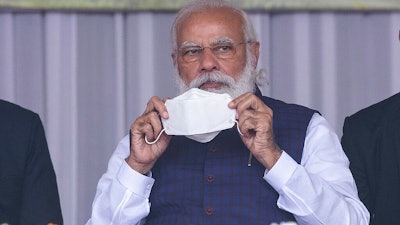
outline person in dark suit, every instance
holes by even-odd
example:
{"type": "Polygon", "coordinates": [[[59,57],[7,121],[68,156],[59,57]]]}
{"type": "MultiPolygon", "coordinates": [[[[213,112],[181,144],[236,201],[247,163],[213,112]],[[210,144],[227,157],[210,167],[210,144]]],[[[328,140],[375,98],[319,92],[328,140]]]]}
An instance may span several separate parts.
{"type": "Polygon", "coordinates": [[[63,224],[63,220],[61,210],[55,172],[52,164],[42,123],[38,114],[14,104],[6,101],[0,100],[0,224],[19,225],[30,225],[63,224]]]}
{"type": "Polygon", "coordinates": [[[344,150],[350,161],[350,168],[355,179],[358,189],[360,198],[370,212],[371,218],[370,225],[395,224],[400,224],[400,119],[400,92],[382,101],[368,107],[346,118],[343,127],[343,135],[341,141],[344,150]]]}

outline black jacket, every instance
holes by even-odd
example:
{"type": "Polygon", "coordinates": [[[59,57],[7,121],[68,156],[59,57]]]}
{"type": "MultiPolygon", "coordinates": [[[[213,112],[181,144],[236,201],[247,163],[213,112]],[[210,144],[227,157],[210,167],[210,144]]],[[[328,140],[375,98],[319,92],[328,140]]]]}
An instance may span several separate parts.
{"type": "Polygon", "coordinates": [[[350,161],[350,167],[356,182],[361,200],[367,207],[371,215],[371,220],[370,224],[375,225],[396,224],[400,224],[400,93],[364,109],[345,119],[343,130],[342,145],[350,161]]]}
{"type": "Polygon", "coordinates": [[[0,100],[0,224],[4,223],[12,225],[45,225],[49,223],[63,224],[55,173],[53,167],[50,157],[43,127],[40,119],[37,114],[11,103],[0,100]]]}

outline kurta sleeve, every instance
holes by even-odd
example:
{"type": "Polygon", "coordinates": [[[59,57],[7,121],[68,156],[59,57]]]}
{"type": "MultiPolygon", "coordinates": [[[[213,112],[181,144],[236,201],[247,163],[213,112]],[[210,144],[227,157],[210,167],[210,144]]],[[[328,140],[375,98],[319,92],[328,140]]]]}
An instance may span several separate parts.
{"type": "Polygon", "coordinates": [[[110,159],[106,173],[101,178],[98,183],[96,194],[92,207],[92,213],[90,218],[86,225],[109,225],[113,224],[124,225],[142,224],[144,222],[144,218],[149,214],[150,210],[149,196],[154,183],[154,179],[139,173],[130,168],[125,159],[129,154],[129,136],[125,136],[121,141],[110,159]]]}
{"type": "Polygon", "coordinates": [[[288,154],[283,153],[281,157],[270,171],[266,171],[263,178],[280,194],[277,203],[278,207],[294,214],[298,224],[303,225],[319,224],[328,225],[335,225],[339,224],[344,225],[369,225],[369,215],[368,211],[358,197],[356,185],[349,169],[349,162],[341,147],[339,139],[325,119],[316,113],[312,118],[308,127],[302,157],[301,164],[297,164],[288,154]]]}

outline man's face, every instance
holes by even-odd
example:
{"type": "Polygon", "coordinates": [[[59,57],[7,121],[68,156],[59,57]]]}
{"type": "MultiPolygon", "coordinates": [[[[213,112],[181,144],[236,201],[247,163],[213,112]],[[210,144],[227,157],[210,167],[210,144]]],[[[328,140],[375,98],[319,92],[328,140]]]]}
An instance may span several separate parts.
{"type": "MultiPolygon", "coordinates": [[[[242,77],[242,73],[246,70],[254,70],[254,66],[249,64],[247,59],[246,50],[247,44],[243,32],[241,17],[230,10],[226,9],[213,9],[202,12],[197,12],[187,17],[182,23],[177,31],[177,41],[178,51],[176,57],[173,57],[175,66],[180,77],[178,81],[184,85],[218,92],[225,92],[223,89],[232,88],[232,84],[236,83],[242,77]],[[230,46],[234,48],[234,54],[226,58],[223,52],[221,55],[216,51],[226,49],[225,46],[230,46]],[[184,55],[192,55],[196,52],[195,57],[190,56],[185,58],[184,55]],[[200,46],[201,54],[197,54],[197,50],[200,46]],[[212,79],[207,79],[207,77],[212,77],[212,79]]],[[[257,60],[258,54],[258,44],[256,42],[252,52],[257,60]],[[256,52],[253,51],[257,48],[256,52]]]]}

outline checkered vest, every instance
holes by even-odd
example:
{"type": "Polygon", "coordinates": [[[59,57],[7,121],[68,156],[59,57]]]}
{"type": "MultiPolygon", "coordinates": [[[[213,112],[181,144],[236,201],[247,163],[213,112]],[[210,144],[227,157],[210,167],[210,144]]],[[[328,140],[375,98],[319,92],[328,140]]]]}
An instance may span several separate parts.
{"type": "MultiPolygon", "coordinates": [[[[283,221],[295,221],[293,215],[278,208],[276,203],[279,195],[263,178],[265,168],[253,157],[252,166],[248,167],[249,150],[244,146],[235,127],[228,130],[223,131],[209,143],[200,143],[181,136],[173,136],[168,148],[152,169],[153,176],[156,180],[150,196],[151,210],[144,224],[173,225],[249,225],[279,223],[283,221]]],[[[297,105],[289,104],[266,97],[259,97],[273,110],[274,114],[273,124],[276,143],[300,164],[305,136],[310,119],[316,111],[297,105]]]]}

